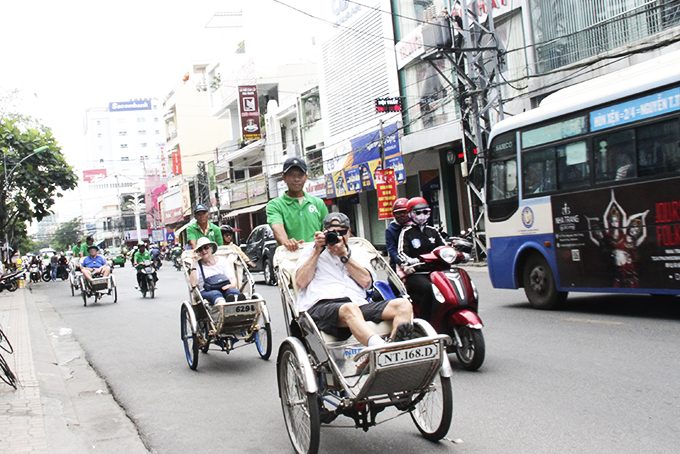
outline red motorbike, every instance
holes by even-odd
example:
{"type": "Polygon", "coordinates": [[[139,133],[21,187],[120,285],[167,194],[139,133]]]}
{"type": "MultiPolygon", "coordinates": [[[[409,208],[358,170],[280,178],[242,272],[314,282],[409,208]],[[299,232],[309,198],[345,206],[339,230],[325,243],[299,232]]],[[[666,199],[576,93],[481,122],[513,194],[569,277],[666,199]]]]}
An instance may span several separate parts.
{"type": "MultiPolygon", "coordinates": [[[[435,300],[440,304],[428,321],[438,333],[447,334],[452,338],[454,342],[449,351],[454,350],[460,362],[466,370],[474,371],[480,368],[485,358],[485,344],[482,329],[483,324],[478,314],[478,290],[469,275],[464,269],[454,266],[467,260],[465,254],[449,246],[439,246],[431,252],[420,256],[421,263],[415,265],[416,273],[429,275],[435,300]]],[[[414,317],[419,315],[419,305],[414,302],[414,317]]]]}

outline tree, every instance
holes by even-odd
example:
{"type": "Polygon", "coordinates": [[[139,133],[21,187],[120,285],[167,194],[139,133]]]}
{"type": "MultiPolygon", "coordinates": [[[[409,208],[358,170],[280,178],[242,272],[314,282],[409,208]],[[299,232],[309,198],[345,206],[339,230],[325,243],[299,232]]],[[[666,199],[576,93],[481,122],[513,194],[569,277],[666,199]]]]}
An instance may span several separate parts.
{"type": "Polygon", "coordinates": [[[76,239],[83,236],[82,229],[82,220],[79,216],[69,221],[60,225],[54,234],[52,243],[54,248],[60,251],[64,251],[71,248],[75,243],[76,239]]]}
{"type": "Polygon", "coordinates": [[[0,177],[3,183],[0,192],[0,240],[4,241],[6,234],[12,245],[14,237],[20,237],[25,230],[25,223],[34,220],[40,221],[51,213],[50,208],[55,204],[55,197],[64,197],[59,191],[74,189],[77,185],[77,176],[62,154],[61,149],[49,128],[42,126],[35,128],[27,127],[24,117],[14,115],[12,118],[4,117],[0,123],[0,147],[3,153],[2,170],[0,177]],[[35,150],[45,145],[49,148],[34,155],[35,150]]]}

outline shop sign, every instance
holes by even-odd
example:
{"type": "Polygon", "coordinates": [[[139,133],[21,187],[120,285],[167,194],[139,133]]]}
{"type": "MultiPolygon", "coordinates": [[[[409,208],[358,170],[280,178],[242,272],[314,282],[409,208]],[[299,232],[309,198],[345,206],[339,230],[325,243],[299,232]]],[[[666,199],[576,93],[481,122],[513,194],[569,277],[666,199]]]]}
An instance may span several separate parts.
{"type": "Polygon", "coordinates": [[[392,169],[379,169],[375,171],[375,179],[378,204],[378,211],[379,219],[388,219],[393,218],[392,207],[397,198],[396,180],[394,170],[392,169]]]}
{"type": "MultiPolygon", "coordinates": [[[[326,184],[326,198],[336,198],[375,189],[375,171],[382,168],[380,160],[380,132],[377,130],[350,140],[352,152],[345,156],[344,161],[339,160],[330,167],[339,169],[325,174],[326,184]],[[338,166],[338,162],[343,162],[342,166],[338,166]]],[[[404,169],[403,160],[400,149],[397,123],[383,127],[383,140],[385,155],[385,168],[394,169],[397,184],[403,184],[406,179],[404,169]]]]}
{"type": "Polygon", "coordinates": [[[257,140],[261,139],[260,126],[260,116],[259,112],[257,86],[255,85],[249,85],[247,86],[239,86],[239,106],[241,121],[241,136],[244,141],[257,140]]]}

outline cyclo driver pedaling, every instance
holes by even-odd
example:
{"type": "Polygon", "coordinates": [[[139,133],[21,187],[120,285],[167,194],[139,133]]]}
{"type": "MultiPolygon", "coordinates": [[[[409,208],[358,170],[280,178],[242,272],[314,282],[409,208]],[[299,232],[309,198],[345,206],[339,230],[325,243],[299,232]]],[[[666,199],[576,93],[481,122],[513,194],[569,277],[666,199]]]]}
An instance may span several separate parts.
{"type": "MultiPolygon", "coordinates": [[[[289,437],[296,453],[318,453],[321,424],[329,424],[341,415],[353,419],[355,427],[365,430],[393,418],[394,414],[387,414],[382,422],[377,415],[392,406],[402,415],[408,413],[423,436],[434,441],[442,439],[449,430],[452,417],[452,393],[450,379],[452,372],[446,353],[446,347],[451,341],[449,336],[437,333],[425,320],[413,319],[412,332],[402,336],[401,323],[396,331],[385,312],[374,322],[365,321],[371,335],[344,337],[341,327],[338,332],[340,338],[321,330],[308,309],[301,307],[299,299],[308,287],[301,288],[299,284],[306,284],[299,274],[317,250],[317,235],[314,243],[303,243],[300,249],[292,252],[281,245],[276,251],[274,260],[281,294],[288,336],[282,343],[277,357],[277,374],[281,404],[289,437]]],[[[374,278],[365,297],[372,302],[388,302],[397,299],[409,300],[404,287],[397,275],[369,242],[340,231],[337,239],[346,244],[347,255],[317,259],[317,271],[325,264],[318,265],[323,259],[333,267],[355,267],[359,263],[367,263],[374,278]]],[[[340,310],[352,303],[343,303],[340,310]]]]}

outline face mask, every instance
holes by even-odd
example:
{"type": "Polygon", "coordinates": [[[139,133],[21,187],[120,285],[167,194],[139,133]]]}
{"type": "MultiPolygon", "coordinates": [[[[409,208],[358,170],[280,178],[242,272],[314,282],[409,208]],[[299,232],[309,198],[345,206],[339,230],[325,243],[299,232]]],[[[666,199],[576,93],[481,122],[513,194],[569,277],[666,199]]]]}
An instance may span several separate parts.
{"type": "Polygon", "coordinates": [[[412,218],[414,222],[415,223],[420,226],[424,225],[426,223],[430,216],[429,212],[428,214],[423,214],[417,215],[419,214],[414,214],[413,213],[412,218]]]}

